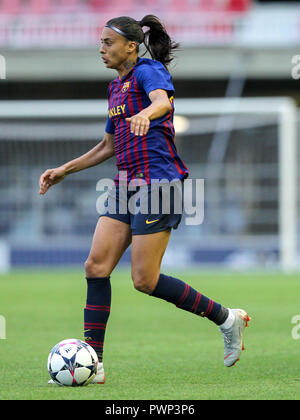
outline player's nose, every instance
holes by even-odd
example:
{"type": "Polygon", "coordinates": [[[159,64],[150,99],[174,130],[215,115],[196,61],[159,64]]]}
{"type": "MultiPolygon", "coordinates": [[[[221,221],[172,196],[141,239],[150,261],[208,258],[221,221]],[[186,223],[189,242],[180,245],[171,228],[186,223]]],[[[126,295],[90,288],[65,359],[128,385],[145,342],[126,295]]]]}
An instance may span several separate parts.
{"type": "Polygon", "coordinates": [[[104,45],[102,44],[100,47],[99,52],[101,55],[105,53],[104,45]]]}

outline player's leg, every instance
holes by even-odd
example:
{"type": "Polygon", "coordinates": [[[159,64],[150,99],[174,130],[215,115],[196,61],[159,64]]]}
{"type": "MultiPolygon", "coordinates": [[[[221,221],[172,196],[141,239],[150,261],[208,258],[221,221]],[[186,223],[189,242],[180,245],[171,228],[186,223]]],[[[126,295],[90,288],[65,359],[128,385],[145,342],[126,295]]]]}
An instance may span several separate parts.
{"type": "Polygon", "coordinates": [[[134,286],[137,290],[150,295],[156,287],[160,273],[161,262],[164,254],[167,247],[171,232],[170,230],[144,235],[136,235],[132,236],[131,273],[134,286]]]}
{"type": "Polygon", "coordinates": [[[162,258],[166,249],[170,234],[169,230],[146,235],[134,235],[132,238],[132,276],[135,288],[140,291],[155,297],[163,299],[174,304],[179,308],[207,318],[219,325],[223,324],[228,316],[228,310],[221,305],[201,294],[186,283],[178,279],[160,273],[160,269],[162,258]]]}
{"type": "MultiPolygon", "coordinates": [[[[106,325],[110,314],[111,296],[111,292],[110,275],[131,242],[131,230],[130,225],[110,217],[103,216],[99,218],[95,231],[90,252],[87,260],[85,264],[87,283],[87,297],[86,306],[84,310],[84,333],[86,342],[92,346],[98,355],[99,363],[96,377],[94,378],[93,383],[105,383],[105,376],[102,359],[103,355],[103,348],[106,325]]],[[[48,384],[54,384],[54,380],[50,380],[48,384]]]]}
{"type": "Polygon", "coordinates": [[[87,278],[94,277],[109,277],[125,251],[131,243],[131,230],[130,225],[112,217],[103,216],[99,218],[94,234],[92,244],[89,255],[85,263],[85,270],[87,278]]]}
{"type": "Polygon", "coordinates": [[[224,307],[220,304],[205,296],[184,282],[176,278],[160,273],[160,266],[170,235],[169,231],[155,233],[146,235],[134,235],[132,239],[132,278],[136,289],[149,295],[155,297],[162,299],[174,304],[178,308],[191,312],[202,317],[206,317],[220,327],[220,329],[223,334],[225,347],[224,356],[224,364],[227,366],[233,366],[239,358],[240,353],[243,348],[243,335],[245,327],[249,318],[246,312],[242,310],[231,310],[224,307]]]}
{"type": "Polygon", "coordinates": [[[99,220],[95,230],[90,253],[85,264],[87,284],[87,297],[86,306],[84,310],[84,333],[86,342],[92,346],[97,353],[100,362],[102,362],[105,331],[110,312],[111,300],[111,292],[110,275],[131,242],[131,232],[130,225],[110,217],[102,216],[99,220]]]}

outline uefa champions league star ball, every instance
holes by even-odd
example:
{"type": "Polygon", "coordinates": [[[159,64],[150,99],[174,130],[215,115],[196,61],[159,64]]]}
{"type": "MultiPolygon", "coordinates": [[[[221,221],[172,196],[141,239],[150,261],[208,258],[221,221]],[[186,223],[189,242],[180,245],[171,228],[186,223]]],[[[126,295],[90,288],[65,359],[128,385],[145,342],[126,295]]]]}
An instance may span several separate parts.
{"type": "Polygon", "coordinates": [[[47,365],[48,371],[52,380],[59,385],[66,386],[82,386],[87,385],[92,382],[97,372],[98,360],[97,354],[91,346],[84,342],[78,339],[68,339],[60,342],[54,346],[49,355],[47,365]]]}

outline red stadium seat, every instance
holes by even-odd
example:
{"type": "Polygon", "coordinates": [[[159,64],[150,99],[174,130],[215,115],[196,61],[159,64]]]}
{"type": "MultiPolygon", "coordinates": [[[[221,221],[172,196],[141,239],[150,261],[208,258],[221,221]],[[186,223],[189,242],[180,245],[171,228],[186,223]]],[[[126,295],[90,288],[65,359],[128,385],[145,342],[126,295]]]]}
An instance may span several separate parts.
{"type": "Polygon", "coordinates": [[[53,7],[53,2],[50,0],[30,0],[30,8],[29,12],[36,14],[41,14],[50,12],[53,7]]]}
{"type": "Polygon", "coordinates": [[[83,8],[84,10],[85,5],[86,4],[83,4],[88,2],[83,2],[79,0],[59,0],[56,7],[58,8],[58,11],[64,10],[62,11],[81,11],[83,8]]]}
{"type": "MultiPolygon", "coordinates": [[[[190,2],[190,4],[188,7],[196,7],[199,11],[203,10],[215,12],[222,11],[222,12],[226,11],[239,12],[248,10],[250,8],[252,1],[250,0],[197,0],[199,1],[190,2]]],[[[184,3],[187,5],[190,1],[186,0],[184,3]]]]}
{"type": "Polygon", "coordinates": [[[170,0],[168,4],[168,9],[173,12],[188,11],[189,11],[189,2],[186,0],[170,0]]]}
{"type": "Polygon", "coordinates": [[[4,0],[0,1],[0,14],[3,15],[13,14],[17,14],[21,12],[22,5],[22,1],[20,0],[4,0]]]}
{"type": "Polygon", "coordinates": [[[251,4],[251,0],[230,0],[227,9],[230,11],[243,11],[248,10],[251,4]]]}
{"type": "Polygon", "coordinates": [[[90,8],[95,9],[97,11],[101,11],[107,9],[107,3],[109,3],[105,0],[88,0],[87,2],[90,8]]]}
{"type": "Polygon", "coordinates": [[[138,12],[138,17],[141,13],[141,18],[146,15],[151,13],[152,14],[158,13],[163,11],[164,10],[168,9],[169,2],[168,1],[164,2],[161,1],[163,0],[132,0],[134,1],[130,1],[129,10],[132,12],[136,15],[138,12]]]}
{"type": "Polygon", "coordinates": [[[126,11],[133,11],[134,9],[134,1],[132,0],[115,0],[111,1],[103,0],[89,0],[89,3],[90,7],[98,11],[113,12],[118,16],[123,12],[126,11]]]}

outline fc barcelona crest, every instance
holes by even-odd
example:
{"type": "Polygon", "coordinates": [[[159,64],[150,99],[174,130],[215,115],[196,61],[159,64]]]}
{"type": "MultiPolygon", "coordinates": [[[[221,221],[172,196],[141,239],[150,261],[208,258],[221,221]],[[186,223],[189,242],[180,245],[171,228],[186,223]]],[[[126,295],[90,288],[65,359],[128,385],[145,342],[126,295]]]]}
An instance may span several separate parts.
{"type": "Polygon", "coordinates": [[[130,86],[130,82],[126,82],[123,84],[122,91],[123,93],[127,91],[128,90],[130,86]]]}

